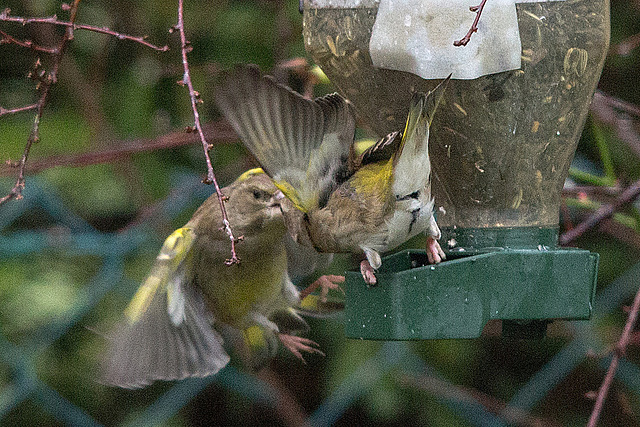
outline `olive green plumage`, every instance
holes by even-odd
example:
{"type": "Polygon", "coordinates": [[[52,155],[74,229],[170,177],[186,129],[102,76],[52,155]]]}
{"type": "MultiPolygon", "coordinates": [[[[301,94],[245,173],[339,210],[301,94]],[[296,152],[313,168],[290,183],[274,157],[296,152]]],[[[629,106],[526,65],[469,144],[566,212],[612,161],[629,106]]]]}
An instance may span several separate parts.
{"type": "Polygon", "coordinates": [[[125,311],[125,318],[110,337],[110,348],[104,362],[103,382],[127,388],[142,387],[156,380],[170,380],[188,377],[201,377],[214,374],[229,362],[228,348],[232,347],[251,366],[257,367],[273,356],[279,347],[278,334],[307,329],[307,325],[291,307],[298,304],[298,292],[289,279],[284,241],[286,231],[284,215],[291,205],[261,170],[251,170],[222,191],[228,198],[226,209],[235,234],[244,238],[236,247],[242,263],[226,267],[224,261],[229,255],[229,237],[221,228],[222,220],[217,197],[212,195],[195,213],[190,221],[167,238],[148,276],[125,311]]]}

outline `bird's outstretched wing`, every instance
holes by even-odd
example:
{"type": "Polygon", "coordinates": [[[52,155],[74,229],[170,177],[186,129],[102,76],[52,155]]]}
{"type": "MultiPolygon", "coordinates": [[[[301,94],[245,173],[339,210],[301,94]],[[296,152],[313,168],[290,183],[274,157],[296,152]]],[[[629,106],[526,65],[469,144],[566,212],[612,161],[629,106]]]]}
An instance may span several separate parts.
{"type": "Polygon", "coordinates": [[[227,74],[216,91],[216,104],[232,125],[244,143],[274,182],[293,203],[296,207],[304,212],[323,203],[347,169],[350,148],[355,130],[355,119],[350,104],[338,94],[332,94],[313,100],[306,99],[289,88],[276,83],[271,76],[262,76],[256,66],[239,66],[227,74]]]}
{"type": "Polygon", "coordinates": [[[102,380],[106,384],[129,388],[139,388],[158,380],[174,380],[189,377],[202,377],[214,374],[228,363],[229,357],[222,346],[222,338],[212,327],[212,316],[206,308],[200,291],[189,283],[190,277],[189,270],[191,259],[190,252],[195,236],[193,229],[185,227],[177,230],[167,238],[148,277],[135,294],[125,313],[125,318],[109,338],[110,346],[104,362],[102,380]]]}

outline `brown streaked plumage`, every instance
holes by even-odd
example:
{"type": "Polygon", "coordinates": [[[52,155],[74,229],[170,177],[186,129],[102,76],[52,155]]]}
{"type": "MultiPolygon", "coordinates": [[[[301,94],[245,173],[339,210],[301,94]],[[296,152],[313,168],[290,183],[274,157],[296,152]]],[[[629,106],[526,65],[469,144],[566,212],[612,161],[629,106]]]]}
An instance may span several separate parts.
{"type": "Polygon", "coordinates": [[[428,257],[431,262],[438,262],[445,256],[437,242],[440,232],[433,216],[433,202],[430,189],[430,165],[428,151],[428,139],[431,120],[444,91],[446,81],[428,94],[414,94],[406,126],[400,140],[397,133],[390,134],[360,156],[356,156],[353,144],[355,120],[350,104],[337,93],[309,101],[287,87],[277,84],[270,76],[262,76],[257,67],[243,66],[228,74],[216,93],[216,103],[243,141],[275,183],[304,215],[303,222],[306,226],[296,232],[298,240],[324,252],[342,252],[365,253],[367,260],[360,265],[366,282],[375,284],[374,270],[381,266],[380,253],[394,248],[422,231],[428,231],[428,257]]]}

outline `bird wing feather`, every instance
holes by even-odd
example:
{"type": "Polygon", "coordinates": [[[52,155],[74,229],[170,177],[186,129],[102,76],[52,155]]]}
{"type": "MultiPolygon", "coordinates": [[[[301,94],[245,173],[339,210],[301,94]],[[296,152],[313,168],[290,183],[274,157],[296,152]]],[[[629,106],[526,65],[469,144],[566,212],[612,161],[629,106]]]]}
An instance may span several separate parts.
{"type": "Polygon", "coordinates": [[[229,357],[222,346],[222,338],[212,327],[213,316],[206,308],[200,290],[191,285],[189,273],[190,252],[195,236],[193,229],[185,227],[177,230],[167,238],[157,258],[151,273],[137,292],[125,312],[125,319],[110,337],[111,345],[104,362],[102,380],[106,384],[129,388],[139,388],[158,380],[172,380],[190,377],[202,377],[214,374],[228,363],[229,357]]]}
{"type": "Polygon", "coordinates": [[[373,144],[367,148],[358,156],[352,161],[352,169],[356,170],[368,164],[390,159],[400,146],[402,134],[400,131],[394,131],[381,138],[373,144]]]}
{"type": "Polygon", "coordinates": [[[216,92],[216,104],[232,125],[244,143],[274,182],[299,209],[306,212],[311,208],[317,206],[334,185],[335,179],[344,169],[355,130],[355,120],[350,104],[338,94],[332,94],[313,100],[306,99],[292,90],[275,82],[270,76],[262,76],[256,66],[242,66],[227,74],[216,92]]]}

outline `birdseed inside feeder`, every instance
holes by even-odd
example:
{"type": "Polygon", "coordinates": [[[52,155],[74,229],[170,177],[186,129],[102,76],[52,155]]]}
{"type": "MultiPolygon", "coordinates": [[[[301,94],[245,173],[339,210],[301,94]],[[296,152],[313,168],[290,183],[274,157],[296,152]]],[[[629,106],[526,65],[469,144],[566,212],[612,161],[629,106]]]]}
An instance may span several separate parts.
{"type": "Polygon", "coordinates": [[[359,273],[347,272],[346,335],[366,339],[477,338],[489,319],[503,319],[503,330],[517,336],[540,335],[551,319],[589,319],[595,290],[598,255],[584,250],[557,248],[561,193],[605,59],[609,42],[609,2],[605,0],[532,1],[528,0],[487,0],[476,31],[466,46],[457,47],[452,44],[466,34],[477,14],[468,10],[480,0],[304,0],[304,47],[340,92],[353,103],[359,116],[380,136],[403,128],[412,92],[432,90],[449,72],[454,74],[433,121],[429,144],[432,166],[432,185],[447,261],[438,265],[425,265],[424,251],[406,251],[387,257],[377,275],[378,287],[366,287],[359,273]]]}

